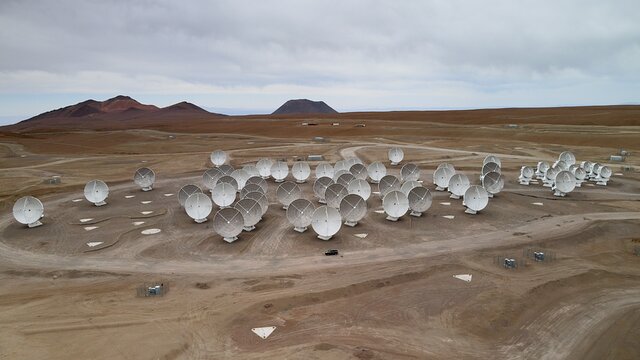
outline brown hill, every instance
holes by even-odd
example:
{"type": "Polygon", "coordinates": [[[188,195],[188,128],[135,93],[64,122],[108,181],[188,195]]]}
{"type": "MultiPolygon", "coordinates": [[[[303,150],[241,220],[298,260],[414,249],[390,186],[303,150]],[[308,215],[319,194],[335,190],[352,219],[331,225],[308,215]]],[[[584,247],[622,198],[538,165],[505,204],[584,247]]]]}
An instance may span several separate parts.
{"type": "Polygon", "coordinates": [[[274,115],[299,114],[334,114],[339,113],[322,101],[313,101],[306,99],[296,99],[294,100],[289,100],[282,105],[276,110],[271,114],[274,115]]]}

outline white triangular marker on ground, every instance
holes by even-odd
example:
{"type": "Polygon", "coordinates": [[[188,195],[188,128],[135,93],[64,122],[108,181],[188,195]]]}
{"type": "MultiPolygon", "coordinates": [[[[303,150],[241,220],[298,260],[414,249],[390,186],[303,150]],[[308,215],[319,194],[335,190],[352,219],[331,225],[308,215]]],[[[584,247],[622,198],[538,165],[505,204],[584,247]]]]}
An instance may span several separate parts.
{"type": "Polygon", "coordinates": [[[589,183],[585,184],[588,186],[595,187],[595,184],[589,183]]]}
{"type": "Polygon", "coordinates": [[[90,247],[94,247],[99,245],[104,243],[102,242],[87,242],[89,243],[85,243],[90,247]]]}
{"type": "Polygon", "coordinates": [[[377,191],[375,191],[371,193],[374,193],[372,194],[378,195],[381,193],[377,191]]]}
{"type": "Polygon", "coordinates": [[[254,328],[250,329],[257,335],[263,339],[267,339],[276,328],[275,326],[270,326],[268,327],[264,327],[254,328]]]}
{"type": "Polygon", "coordinates": [[[145,223],[144,221],[139,221],[131,223],[135,226],[137,226],[141,225],[145,223]]]}
{"type": "Polygon", "coordinates": [[[442,217],[449,219],[453,219],[456,217],[453,215],[445,215],[442,217]]]}
{"type": "Polygon", "coordinates": [[[141,214],[146,215],[153,213],[153,211],[142,211],[141,214]]]}
{"type": "Polygon", "coordinates": [[[615,176],[623,176],[623,173],[614,173],[615,176]]]}
{"type": "Polygon", "coordinates": [[[543,203],[541,202],[535,202],[531,204],[534,204],[532,205],[543,206],[543,203]]]}
{"type": "Polygon", "coordinates": [[[379,214],[383,214],[384,212],[384,210],[375,210],[374,212],[379,214]]]}
{"type": "Polygon", "coordinates": [[[368,234],[366,233],[361,233],[359,234],[354,234],[354,236],[361,238],[366,238],[368,234]]]}
{"type": "Polygon", "coordinates": [[[175,195],[172,193],[167,193],[163,194],[165,197],[169,197],[175,195]]]}
{"type": "Polygon", "coordinates": [[[79,202],[83,200],[84,199],[73,199],[72,202],[79,202]]]}
{"type": "Polygon", "coordinates": [[[130,198],[134,198],[136,196],[134,195],[125,195],[125,198],[130,199],[130,198]]]}
{"type": "Polygon", "coordinates": [[[99,228],[96,226],[87,226],[89,227],[85,227],[83,228],[87,231],[89,231],[99,228]]]}
{"type": "Polygon", "coordinates": [[[464,281],[469,282],[472,280],[472,274],[460,274],[458,275],[453,275],[453,277],[464,281]]]}
{"type": "Polygon", "coordinates": [[[82,223],[83,223],[93,220],[93,218],[85,218],[78,220],[82,223]]]}
{"type": "Polygon", "coordinates": [[[141,201],[141,204],[148,204],[152,202],[153,201],[141,201]]]}
{"type": "Polygon", "coordinates": [[[442,202],[440,203],[441,205],[450,206],[451,203],[449,202],[442,202]]]}

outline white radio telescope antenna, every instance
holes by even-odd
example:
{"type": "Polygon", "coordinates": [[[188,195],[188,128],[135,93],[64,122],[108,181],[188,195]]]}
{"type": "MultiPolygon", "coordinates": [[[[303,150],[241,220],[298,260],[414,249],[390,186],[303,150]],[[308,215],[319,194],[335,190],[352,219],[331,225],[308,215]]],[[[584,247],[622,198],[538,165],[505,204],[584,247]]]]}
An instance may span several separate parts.
{"type": "Polygon", "coordinates": [[[540,180],[543,180],[545,176],[545,172],[550,168],[549,163],[545,161],[540,161],[539,163],[538,161],[536,172],[536,178],[540,180]]]}
{"type": "Polygon", "coordinates": [[[318,201],[322,204],[326,204],[325,196],[326,194],[326,190],[330,185],[334,184],[334,180],[328,177],[320,177],[314,182],[313,189],[315,196],[319,199],[318,201]]]}
{"type": "Polygon", "coordinates": [[[397,221],[401,217],[405,215],[409,208],[409,203],[407,195],[399,191],[394,190],[389,192],[384,196],[383,201],[383,208],[386,214],[388,215],[386,219],[392,221],[397,221]]]}
{"type": "Polygon", "coordinates": [[[450,171],[454,174],[456,173],[456,169],[455,168],[452,164],[448,163],[442,163],[437,166],[436,170],[438,170],[442,168],[446,168],[450,169],[450,171]]]}
{"type": "Polygon", "coordinates": [[[267,211],[269,206],[269,202],[265,194],[258,192],[250,192],[245,195],[244,199],[252,199],[256,201],[260,205],[261,209],[261,218],[267,211]]]}
{"type": "Polygon", "coordinates": [[[252,164],[247,164],[242,167],[243,170],[247,173],[249,177],[260,176],[260,174],[256,166],[252,164]]]}
{"type": "Polygon", "coordinates": [[[545,175],[543,181],[543,186],[546,187],[552,187],[555,180],[556,175],[561,171],[560,169],[551,167],[553,168],[550,168],[545,171],[545,175]]]}
{"type": "Polygon", "coordinates": [[[380,179],[379,186],[380,198],[384,198],[387,193],[391,191],[401,191],[401,184],[400,180],[396,177],[392,175],[387,175],[380,179]]]}
{"type": "Polygon", "coordinates": [[[572,152],[568,151],[565,151],[560,154],[558,159],[563,161],[570,166],[576,163],[576,158],[574,154],[572,152]]]}
{"type": "Polygon", "coordinates": [[[321,162],[316,166],[315,173],[316,179],[323,177],[333,178],[334,173],[334,169],[332,165],[330,163],[326,162],[321,162]]]}
{"type": "Polygon", "coordinates": [[[340,160],[336,162],[334,166],[334,174],[342,170],[348,172],[351,166],[348,162],[347,160],[340,160]]]}
{"type": "Polygon", "coordinates": [[[271,175],[271,167],[273,166],[273,162],[272,160],[267,158],[262,158],[264,159],[261,159],[257,162],[256,167],[257,168],[260,175],[263,179],[268,179],[271,175]]]}
{"type": "Polygon", "coordinates": [[[304,183],[309,177],[311,173],[311,170],[309,164],[305,161],[298,161],[293,164],[291,171],[293,176],[297,183],[304,183]]]}
{"type": "Polygon", "coordinates": [[[96,206],[102,206],[106,204],[105,200],[108,196],[109,192],[109,189],[106,183],[101,180],[91,180],[85,185],[84,192],[85,198],[96,206]]]}
{"type": "Polygon", "coordinates": [[[597,177],[594,179],[598,182],[595,183],[598,185],[606,186],[612,174],[612,173],[611,169],[607,166],[601,166],[599,169],[597,177]]]}
{"type": "Polygon", "coordinates": [[[464,199],[463,203],[467,208],[464,213],[472,214],[476,214],[487,206],[489,198],[487,191],[481,186],[475,185],[471,185],[467,190],[464,195],[464,199]]]}
{"type": "Polygon", "coordinates": [[[417,181],[407,181],[403,183],[400,189],[400,191],[401,191],[407,195],[410,191],[411,190],[416,187],[423,186],[417,181]]]}
{"type": "Polygon", "coordinates": [[[222,171],[221,172],[219,168],[213,168],[205,171],[202,177],[203,181],[204,184],[207,189],[212,190],[215,186],[217,183],[219,178],[223,176],[222,171]]]}
{"type": "Polygon", "coordinates": [[[267,181],[263,178],[259,176],[254,176],[247,179],[245,186],[246,186],[250,184],[254,184],[257,185],[262,188],[262,193],[266,194],[268,190],[268,185],[267,181]]]}
{"type": "Polygon", "coordinates": [[[271,170],[271,175],[275,180],[275,182],[279,183],[284,182],[289,172],[288,164],[282,161],[277,161],[272,165],[271,170]]]}
{"type": "Polygon", "coordinates": [[[225,183],[230,185],[235,189],[236,193],[239,189],[238,184],[235,178],[229,175],[225,175],[221,177],[218,180],[216,185],[221,183],[225,183]]]}
{"type": "Polygon", "coordinates": [[[335,172],[334,171],[333,181],[337,183],[337,182],[340,177],[341,176],[345,174],[349,174],[351,175],[349,171],[347,170],[339,170],[335,172]]]}
{"type": "Polygon", "coordinates": [[[500,192],[504,187],[504,179],[500,173],[496,172],[488,172],[482,179],[482,186],[487,192],[490,199],[496,194],[500,192]]]}
{"type": "Polygon", "coordinates": [[[355,176],[348,172],[349,173],[345,173],[339,176],[336,182],[344,186],[345,188],[348,187],[349,183],[354,180],[356,180],[355,176]]]}
{"type": "Polygon", "coordinates": [[[450,179],[456,173],[448,167],[443,167],[436,169],[433,175],[433,181],[436,186],[436,191],[444,191],[448,187],[450,179]]]}
{"type": "Polygon", "coordinates": [[[134,181],[137,185],[141,187],[142,191],[148,191],[152,190],[153,185],[155,181],[155,173],[149,168],[144,167],[136,170],[134,177],[134,181]]]}
{"type": "Polygon", "coordinates": [[[27,225],[30,228],[36,227],[42,225],[42,224],[39,220],[43,217],[44,209],[42,202],[38,199],[34,197],[30,196],[26,196],[17,200],[14,205],[13,210],[13,216],[19,223],[27,225]]]}
{"type": "Polygon", "coordinates": [[[256,184],[248,184],[241,190],[240,195],[240,199],[244,199],[248,193],[253,192],[259,192],[265,194],[266,194],[260,186],[256,184]]]}
{"type": "Polygon", "coordinates": [[[483,165],[481,172],[480,181],[487,173],[492,172],[496,172],[501,173],[501,170],[500,165],[494,162],[488,162],[483,165]]]}
{"type": "Polygon", "coordinates": [[[555,178],[555,182],[552,188],[554,191],[554,196],[564,197],[568,193],[575,189],[575,176],[570,171],[563,170],[558,173],[555,178]]]}
{"type": "Polygon", "coordinates": [[[283,209],[287,209],[290,203],[299,198],[301,194],[301,189],[297,184],[293,182],[287,181],[280,184],[276,190],[276,196],[279,202],[283,205],[283,209]]]}
{"type": "Polygon", "coordinates": [[[201,192],[195,192],[190,195],[184,202],[184,207],[187,214],[189,216],[197,223],[202,223],[207,221],[207,218],[210,214],[213,208],[213,205],[211,200],[208,196],[201,192]]]}
{"type": "Polygon", "coordinates": [[[348,226],[352,227],[356,226],[361,219],[366,215],[367,211],[367,206],[366,202],[363,198],[356,194],[349,194],[344,197],[340,203],[339,211],[343,220],[345,220],[344,224],[348,226]]]}
{"type": "Polygon", "coordinates": [[[350,167],[349,172],[357,179],[366,180],[368,175],[367,169],[363,164],[357,163],[350,167]]]}
{"type": "Polygon", "coordinates": [[[501,161],[497,156],[493,155],[489,155],[485,157],[483,161],[483,166],[487,163],[492,162],[497,164],[499,168],[500,166],[501,168],[501,161]]]}
{"type": "Polygon", "coordinates": [[[470,187],[470,182],[467,176],[462,174],[456,174],[451,177],[449,181],[448,188],[449,192],[451,193],[450,198],[454,199],[458,199],[465,194],[466,190],[470,187]]]}
{"type": "Polygon", "coordinates": [[[230,206],[236,199],[237,190],[233,185],[226,182],[219,182],[212,191],[212,198],[215,204],[221,208],[226,208],[230,206]]]}
{"type": "Polygon", "coordinates": [[[218,167],[222,165],[226,162],[227,158],[227,157],[226,153],[222,150],[216,150],[211,153],[210,158],[211,161],[214,166],[218,167]]]}
{"type": "Polygon", "coordinates": [[[531,180],[534,175],[534,170],[532,167],[528,166],[522,166],[521,168],[520,175],[518,179],[520,184],[523,185],[529,185],[531,180]]]}
{"type": "Polygon", "coordinates": [[[368,175],[371,180],[372,183],[377,184],[386,174],[386,167],[380,162],[374,162],[369,165],[367,169],[368,175]]]}
{"type": "Polygon", "coordinates": [[[231,243],[238,239],[238,235],[242,232],[244,225],[244,220],[241,212],[235,208],[227,207],[219,210],[215,215],[213,221],[213,228],[215,232],[222,236],[224,241],[231,243]]]}
{"type": "Polygon", "coordinates": [[[419,167],[415,164],[411,163],[406,163],[401,169],[401,180],[406,182],[407,181],[418,181],[420,178],[420,171],[419,167]]]}
{"type": "Polygon", "coordinates": [[[294,230],[298,232],[302,233],[306,231],[308,226],[311,224],[313,215],[315,210],[314,206],[309,200],[300,198],[295,200],[291,202],[286,212],[286,216],[288,221],[294,226],[294,230]]]}
{"type": "Polygon", "coordinates": [[[416,217],[422,216],[422,213],[428,210],[432,204],[432,194],[427,188],[420,186],[411,189],[407,195],[410,211],[411,209],[410,215],[416,217]]]}
{"type": "Polygon", "coordinates": [[[241,169],[237,169],[232,172],[230,176],[234,178],[235,179],[238,186],[238,190],[242,190],[245,186],[246,182],[250,176],[249,175],[245,170],[241,169]]]}
{"type": "Polygon", "coordinates": [[[325,205],[319,207],[314,211],[311,224],[313,229],[317,234],[317,237],[323,240],[328,240],[340,230],[342,222],[341,220],[341,216],[337,209],[325,205]]]}
{"type": "Polygon", "coordinates": [[[242,214],[244,222],[243,230],[248,232],[254,230],[256,225],[260,220],[262,216],[262,207],[255,199],[245,198],[238,201],[234,206],[235,210],[236,209],[242,214]]]}
{"type": "Polygon", "coordinates": [[[335,183],[330,185],[326,188],[325,195],[326,202],[328,206],[336,209],[340,207],[340,203],[345,196],[348,195],[348,191],[345,186],[335,183]]]}
{"type": "Polygon", "coordinates": [[[402,149],[398,147],[393,147],[395,148],[391,148],[388,152],[388,157],[392,166],[396,166],[397,165],[402,161],[404,157],[404,153],[402,149]]]}
{"type": "Polygon", "coordinates": [[[553,165],[554,168],[557,168],[562,171],[565,171],[569,169],[569,164],[562,160],[557,160],[553,165]]]}
{"type": "Polygon", "coordinates": [[[573,172],[574,175],[576,180],[576,187],[581,187],[582,182],[584,182],[587,173],[586,173],[585,169],[578,167],[573,172]]]}
{"type": "Polygon", "coordinates": [[[368,200],[371,194],[371,187],[367,181],[362,179],[355,179],[348,184],[347,190],[349,194],[356,194],[365,200],[368,200]]]}
{"type": "Polygon", "coordinates": [[[224,165],[220,165],[218,168],[221,172],[224,175],[231,176],[231,175],[235,169],[234,168],[234,167],[228,164],[222,164],[224,165]]]}
{"type": "Polygon", "coordinates": [[[181,207],[184,207],[186,201],[189,196],[195,193],[202,193],[202,190],[197,186],[192,184],[189,184],[182,186],[178,193],[178,200],[180,204],[181,207]]]}

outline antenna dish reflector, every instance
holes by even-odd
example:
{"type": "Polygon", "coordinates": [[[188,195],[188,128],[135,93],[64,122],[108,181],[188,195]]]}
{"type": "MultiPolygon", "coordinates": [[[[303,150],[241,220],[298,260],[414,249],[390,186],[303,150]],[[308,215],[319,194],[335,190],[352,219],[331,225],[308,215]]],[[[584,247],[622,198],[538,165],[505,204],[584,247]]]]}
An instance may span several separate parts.
{"type": "Polygon", "coordinates": [[[464,195],[466,191],[470,186],[470,182],[467,176],[462,174],[456,174],[451,177],[448,185],[448,189],[451,194],[449,198],[458,199],[464,195]]]}
{"type": "Polygon", "coordinates": [[[269,202],[265,194],[263,194],[259,192],[250,192],[245,195],[244,199],[252,199],[256,201],[257,201],[261,208],[261,216],[263,216],[267,211],[269,206],[269,202]]]}
{"type": "Polygon", "coordinates": [[[197,223],[202,223],[207,221],[207,218],[210,214],[213,208],[213,205],[211,200],[208,196],[201,192],[195,192],[188,196],[184,203],[184,207],[187,214],[189,216],[197,223]]]}
{"type": "Polygon", "coordinates": [[[356,163],[350,167],[349,172],[357,179],[366,180],[368,175],[367,168],[362,164],[356,163]]]}
{"type": "Polygon", "coordinates": [[[239,186],[238,188],[238,184],[235,178],[226,174],[218,179],[218,181],[216,185],[221,183],[225,183],[231,185],[235,190],[237,193],[239,186]]]}
{"type": "Polygon", "coordinates": [[[367,181],[362,179],[356,179],[351,181],[347,187],[348,194],[354,194],[358,195],[365,200],[368,200],[371,194],[371,187],[367,181]]]}
{"type": "Polygon", "coordinates": [[[192,184],[189,184],[182,186],[178,193],[178,200],[179,202],[181,207],[184,207],[186,201],[189,196],[195,193],[202,193],[202,190],[197,186],[192,184]]]}
{"type": "Polygon", "coordinates": [[[494,162],[488,162],[483,165],[481,172],[481,176],[480,179],[490,172],[496,172],[501,173],[501,169],[499,164],[494,162]]]}
{"type": "Polygon", "coordinates": [[[346,170],[340,170],[335,172],[334,171],[333,181],[337,183],[339,177],[345,174],[350,174],[350,172],[346,170]]]}
{"type": "Polygon", "coordinates": [[[238,239],[238,235],[242,232],[244,225],[244,220],[241,212],[234,208],[229,207],[221,209],[214,215],[213,224],[213,228],[215,232],[222,236],[224,241],[231,243],[238,239]]]}
{"type": "Polygon", "coordinates": [[[501,191],[504,187],[504,179],[500,173],[496,172],[488,172],[482,179],[482,186],[487,192],[489,197],[493,197],[493,196],[501,191]]]}
{"type": "Polygon", "coordinates": [[[325,204],[326,202],[325,197],[327,188],[334,183],[333,179],[332,179],[328,177],[320,177],[314,182],[313,189],[315,195],[319,200],[319,202],[325,204]]]}
{"type": "Polygon", "coordinates": [[[392,166],[398,165],[403,159],[404,157],[404,153],[402,149],[398,147],[393,147],[395,148],[391,148],[388,152],[388,157],[390,161],[392,166]]]}
{"type": "Polygon", "coordinates": [[[334,173],[334,169],[332,165],[327,162],[321,162],[316,166],[315,173],[316,179],[318,179],[324,177],[333,178],[334,173]]]}
{"type": "Polygon", "coordinates": [[[336,183],[330,185],[326,188],[325,195],[326,202],[328,206],[336,209],[340,207],[340,203],[345,196],[348,195],[348,191],[344,185],[336,183]]]}
{"type": "Polygon", "coordinates": [[[558,168],[553,167],[548,169],[545,172],[545,176],[543,180],[543,186],[548,187],[552,187],[555,181],[555,178],[557,175],[561,170],[558,168]]]}
{"type": "Polygon", "coordinates": [[[343,185],[345,188],[348,187],[349,183],[354,180],[356,179],[355,176],[348,172],[349,173],[345,173],[339,176],[336,182],[339,184],[343,185]]]}
{"type": "Polygon", "coordinates": [[[283,205],[283,209],[287,209],[290,203],[299,198],[301,194],[301,189],[297,184],[293,182],[288,181],[282,183],[276,190],[276,196],[279,202],[283,205]]]}
{"type": "Polygon", "coordinates": [[[231,175],[235,169],[230,165],[228,164],[223,164],[218,167],[222,173],[222,174],[227,176],[231,176],[231,175]]]}
{"type": "Polygon", "coordinates": [[[588,174],[592,171],[593,167],[593,163],[589,161],[583,161],[581,164],[581,166],[586,172],[588,174]]]}
{"type": "Polygon", "coordinates": [[[606,186],[612,174],[612,170],[607,166],[600,166],[599,169],[597,177],[594,179],[598,182],[595,183],[598,185],[606,186]]]}
{"type": "Polygon", "coordinates": [[[435,171],[433,175],[433,181],[436,186],[436,191],[444,191],[448,187],[450,179],[456,172],[450,168],[446,166],[442,166],[435,171]]]}
{"type": "Polygon", "coordinates": [[[227,158],[227,157],[226,153],[222,150],[216,150],[211,153],[210,158],[211,161],[214,166],[218,167],[222,165],[226,162],[227,158]]]}
{"type": "Polygon", "coordinates": [[[14,205],[13,210],[13,215],[16,220],[20,223],[26,225],[30,228],[36,227],[42,225],[42,224],[39,220],[43,217],[44,209],[42,202],[38,199],[32,196],[26,196],[17,200],[14,205]]]}
{"type": "Polygon", "coordinates": [[[587,175],[586,171],[582,168],[579,167],[575,169],[573,173],[576,180],[576,187],[581,187],[582,181],[583,183],[587,175]]]}
{"type": "Polygon", "coordinates": [[[412,189],[416,187],[423,186],[417,181],[407,181],[403,183],[400,189],[400,191],[401,191],[407,195],[410,191],[412,189]]]}
{"type": "Polygon", "coordinates": [[[261,159],[257,162],[256,167],[258,169],[260,176],[264,179],[268,179],[271,175],[271,167],[273,166],[273,162],[272,160],[267,158],[262,158],[264,159],[261,159]]]}
{"type": "Polygon", "coordinates": [[[572,165],[576,163],[576,158],[574,154],[572,152],[568,151],[565,151],[560,154],[558,159],[564,161],[568,166],[572,165]]]}
{"type": "Polygon", "coordinates": [[[271,168],[271,176],[276,180],[274,181],[279,183],[284,181],[287,176],[289,172],[288,164],[282,161],[276,161],[271,168]]]}
{"type": "Polygon", "coordinates": [[[437,166],[436,170],[443,168],[449,168],[452,173],[454,174],[456,173],[456,169],[455,168],[452,164],[448,163],[442,163],[437,166]]]}
{"type": "Polygon", "coordinates": [[[415,164],[411,163],[406,163],[401,169],[401,180],[405,182],[408,181],[418,181],[420,178],[420,171],[419,167],[415,164]]]}
{"type": "Polygon", "coordinates": [[[249,175],[245,170],[241,169],[237,169],[232,172],[230,176],[234,178],[235,179],[238,186],[238,190],[242,190],[244,187],[249,177],[249,175]]]}
{"type": "Polygon", "coordinates": [[[315,209],[314,205],[310,201],[306,199],[297,199],[291,202],[286,212],[286,216],[288,221],[294,226],[294,230],[301,233],[306,231],[309,225],[311,225],[312,219],[315,209]]]}
{"type": "Polygon", "coordinates": [[[255,229],[255,225],[259,222],[262,217],[262,207],[255,199],[245,198],[238,201],[234,206],[235,210],[236,209],[242,214],[244,222],[243,230],[248,232],[255,229]]]}
{"type": "Polygon", "coordinates": [[[466,191],[464,195],[464,199],[463,203],[467,208],[465,213],[472,214],[477,214],[477,212],[482,210],[488,205],[489,196],[486,190],[481,186],[475,185],[471,185],[466,191]]]}
{"type": "Polygon", "coordinates": [[[266,194],[268,190],[268,185],[267,181],[263,178],[259,176],[254,176],[247,179],[245,186],[246,186],[250,184],[254,184],[260,186],[262,189],[262,193],[266,194]]]}
{"type": "Polygon", "coordinates": [[[343,220],[345,225],[352,227],[356,226],[361,219],[366,215],[367,211],[367,206],[366,202],[363,198],[356,194],[348,194],[340,201],[339,211],[343,220]]]}
{"type": "Polygon", "coordinates": [[[545,175],[545,173],[550,167],[549,163],[545,161],[541,161],[537,163],[536,175],[537,179],[542,180],[544,179],[545,175]]]}
{"type": "Polygon", "coordinates": [[[432,204],[432,194],[427,188],[420,186],[411,189],[407,196],[409,204],[410,214],[411,216],[420,217],[422,213],[428,210],[432,204]]]}
{"type": "Polygon", "coordinates": [[[557,168],[561,171],[565,171],[569,169],[569,166],[565,161],[561,160],[557,160],[552,167],[557,168]]]}
{"type": "Polygon", "coordinates": [[[568,193],[575,189],[575,177],[572,172],[566,171],[560,171],[555,178],[555,182],[552,188],[554,191],[554,196],[558,196],[563,197],[568,193]]]}
{"type": "Polygon", "coordinates": [[[397,221],[401,217],[405,215],[409,208],[409,203],[407,195],[399,191],[394,190],[389,192],[384,196],[383,201],[383,208],[386,214],[388,215],[386,219],[392,221],[397,221]]]}
{"type": "Polygon", "coordinates": [[[311,173],[311,171],[310,167],[308,163],[304,161],[298,161],[293,164],[291,171],[293,176],[298,183],[304,183],[309,177],[311,173]]]}
{"type": "Polygon", "coordinates": [[[236,199],[237,190],[232,184],[225,182],[219,181],[212,191],[212,198],[215,204],[221,208],[226,208],[230,206],[236,199]]]}
{"type": "Polygon", "coordinates": [[[401,183],[399,179],[392,175],[385,175],[380,181],[378,187],[379,187],[380,197],[384,198],[387,193],[391,191],[400,191],[401,187],[401,183]]]}
{"type": "Polygon", "coordinates": [[[488,163],[491,162],[495,163],[499,166],[497,167],[501,167],[501,161],[497,156],[493,155],[489,155],[485,157],[483,161],[483,166],[488,163]]]}
{"type": "Polygon", "coordinates": [[[341,170],[344,171],[348,172],[351,166],[346,160],[340,160],[336,162],[334,166],[334,174],[341,170]]]}
{"type": "Polygon", "coordinates": [[[152,190],[153,185],[155,181],[155,173],[149,168],[144,167],[136,170],[134,177],[134,182],[139,186],[140,186],[143,191],[148,191],[152,190]]]}
{"type": "Polygon", "coordinates": [[[85,185],[84,192],[85,198],[96,206],[102,206],[106,204],[105,200],[108,196],[109,192],[109,189],[106,183],[100,180],[91,180],[85,185]]]}
{"type": "Polygon", "coordinates": [[[380,162],[374,162],[369,165],[367,169],[368,175],[371,180],[372,183],[379,183],[380,180],[385,176],[386,176],[386,167],[380,162]]]}
{"type": "Polygon", "coordinates": [[[202,177],[203,181],[204,184],[207,189],[212,190],[215,186],[217,183],[219,178],[223,176],[223,175],[222,171],[218,168],[213,168],[205,171],[202,177]]]}
{"type": "Polygon", "coordinates": [[[520,184],[523,185],[529,185],[530,182],[534,175],[535,171],[532,167],[528,166],[522,166],[521,168],[520,175],[518,179],[520,184]]]}
{"type": "Polygon", "coordinates": [[[247,164],[249,165],[244,165],[242,169],[250,176],[248,177],[259,176],[260,176],[260,174],[256,166],[251,164],[247,164]]]}
{"type": "Polygon", "coordinates": [[[340,212],[335,208],[324,205],[317,208],[313,213],[311,225],[313,229],[321,240],[328,240],[340,230],[342,222],[340,212]]]}
{"type": "Polygon", "coordinates": [[[259,192],[264,194],[264,192],[262,188],[259,185],[255,184],[248,184],[241,190],[240,194],[240,198],[243,199],[247,196],[245,195],[251,192],[259,192]]]}

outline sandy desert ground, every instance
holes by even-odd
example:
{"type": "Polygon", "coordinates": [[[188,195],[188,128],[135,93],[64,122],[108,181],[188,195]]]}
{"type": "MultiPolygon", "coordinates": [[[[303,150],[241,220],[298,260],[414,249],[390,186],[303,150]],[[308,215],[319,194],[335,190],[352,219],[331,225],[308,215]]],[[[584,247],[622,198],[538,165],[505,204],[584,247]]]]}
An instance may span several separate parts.
{"type": "MultiPolygon", "coordinates": [[[[536,122],[537,114],[493,112],[474,123],[472,114],[459,121],[422,119],[416,114],[340,115],[336,119],[272,118],[224,118],[215,123],[189,127],[146,126],[140,129],[1,132],[0,142],[0,359],[598,359],[640,359],[640,257],[633,253],[640,245],[640,173],[622,170],[622,166],[640,167],[640,127],[633,113],[612,126],[595,125],[573,120],[536,122]],[[403,147],[406,161],[420,165],[425,186],[434,193],[433,205],[420,219],[406,216],[396,223],[386,221],[376,194],[368,200],[369,212],[356,228],[344,228],[328,242],[317,239],[312,229],[302,234],[293,231],[275,197],[276,184],[269,179],[270,208],[256,229],[230,245],[213,231],[211,221],[197,225],[184,212],[175,197],[182,184],[200,183],[212,150],[225,149],[235,167],[255,162],[261,157],[286,158],[291,165],[295,157],[321,153],[330,162],[355,155],[367,163],[384,160],[391,174],[398,174],[400,166],[390,167],[385,152],[394,145],[403,147]],[[608,186],[583,186],[561,199],[540,185],[522,186],[517,181],[520,166],[555,160],[562,150],[571,150],[577,158],[611,165],[614,174],[608,186]],[[450,162],[477,184],[483,158],[489,153],[501,157],[506,186],[479,215],[466,215],[460,200],[449,199],[447,193],[433,191],[432,174],[439,163],[450,162]],[[37,195],[45,205],[44,225],[30,230],[14,221],[10,210],[18,196],[37,195]],[[111,186],[107,206],[95,207],[82,198],[85,182],[100,178],[111,186]],[[134,171],[143,165],[154,169],[158,178],[153,191],[143,192],[131,181],[134,171]],[[166,283],[170,289],[164,297],[137,298],[136,287],[153,280],[166,283]],[[523,254],[530,249],[546,251],[554,260],[538,263],[523,254]],[[508,270],[495,263],[498,257],[515,257],[520,263],[518,270],[508,270]],[[265,341],[252,333],[250,328],[275,325],[277,329],[265,341]],[[623,147],[633,154],[622,164],[607,159],[623,147]],[[455,279],[454,274],[473,274],[471,283],[455,279]],[[339,249],[341,256],[327,257],[322,253],[329,248],[339,249]],[[45,184],[52,175],[61,176],[61,185],[45,184]],[[142,235],[142,229],[161,228],[158,234],[142,235]],[[312,142],[313,136],[326,136],[327,143],[312,142]],[[98,249],[88,248],[87,242],[104,242],[98,249]],[[317,126],[302,126],[301,122],[318,122],[317,126]],[[506,127],[504,123],[519,123],[517,128],[506,127]]],[[[606,116],[601,109],[581,109],[580,118],[606,116]]],[[[311,180],[301,185],[304,197],[314,201],[311,180]]]]}

